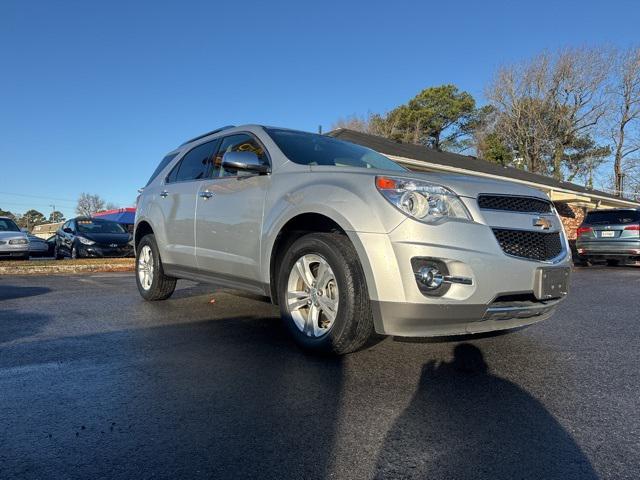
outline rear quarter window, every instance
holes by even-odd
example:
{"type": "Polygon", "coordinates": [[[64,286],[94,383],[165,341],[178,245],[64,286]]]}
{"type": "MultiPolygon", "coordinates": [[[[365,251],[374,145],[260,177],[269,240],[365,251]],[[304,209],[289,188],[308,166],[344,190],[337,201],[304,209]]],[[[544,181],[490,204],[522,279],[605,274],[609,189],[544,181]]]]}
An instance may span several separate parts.
{"type": "Polygon", "coordinates": [[[167,167],[170,162],[178,155],[178,153],[174,153],[166,156],[163,158],[151,176],[146,184],[147,185],[148,185],[160,174],[162,170],[167,167]]]}

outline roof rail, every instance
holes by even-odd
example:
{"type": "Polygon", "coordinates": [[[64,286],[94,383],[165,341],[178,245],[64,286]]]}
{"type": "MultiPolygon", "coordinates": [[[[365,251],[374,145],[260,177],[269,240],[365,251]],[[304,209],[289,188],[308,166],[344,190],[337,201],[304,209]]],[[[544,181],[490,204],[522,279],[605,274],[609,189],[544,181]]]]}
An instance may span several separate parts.
{"type": "Polygon", "coordinates": [[[211,131],[200,135],[190,139],[182,143],[180,146],[182,146],[210,135],[235,127],[235,125],[228,125],[211,131]]]}

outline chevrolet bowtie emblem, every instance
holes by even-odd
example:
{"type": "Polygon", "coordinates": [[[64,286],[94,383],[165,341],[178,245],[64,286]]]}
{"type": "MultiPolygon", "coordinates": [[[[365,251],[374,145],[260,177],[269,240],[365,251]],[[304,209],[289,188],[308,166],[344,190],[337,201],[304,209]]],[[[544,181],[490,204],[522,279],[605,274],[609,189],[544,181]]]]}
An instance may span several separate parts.
{"type": "Polygon", "coordinates": [[[533,226],[535,227],[539,227],[545,230],[549,230],[552,226],[552,222],[550,220],[540,217],[533,220],[533,226]]]}

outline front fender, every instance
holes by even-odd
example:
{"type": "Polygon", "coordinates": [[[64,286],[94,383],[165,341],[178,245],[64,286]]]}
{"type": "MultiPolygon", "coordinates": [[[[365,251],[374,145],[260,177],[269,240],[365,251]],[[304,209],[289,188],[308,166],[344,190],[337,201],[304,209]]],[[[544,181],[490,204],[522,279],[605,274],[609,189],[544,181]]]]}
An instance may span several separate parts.
{"type": "Polygon", "coordinates": [[[375,279],[369,257],[363,244],[360,240],[359,233],[370,233],[379,234],[384,237],[407,218],[391,206],[375,189],[372,182],[368,191],[356,182],[338,181],[334,178],[326,183],[315,177],[314,181],[294,190],[278,194],[276,185],[276,192],[270,192],[265,211],[261,249],[261,268],[263,284],[269,285],[271,280],[271,258],[276,240],[280,232],[287,223],[298,216],[310,213],[323,215],[339,225],[353,243],[364,271],[370,298],[378,298],[375,279]],[[269,198],[275,199],[271,204],[269,198]]]}

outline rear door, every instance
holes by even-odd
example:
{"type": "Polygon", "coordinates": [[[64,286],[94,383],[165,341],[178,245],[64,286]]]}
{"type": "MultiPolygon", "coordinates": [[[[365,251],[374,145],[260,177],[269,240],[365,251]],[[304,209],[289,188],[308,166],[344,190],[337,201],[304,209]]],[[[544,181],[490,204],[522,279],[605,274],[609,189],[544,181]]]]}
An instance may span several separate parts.
{"type": "Polygon", "coordinates": [[[260,244],[264,205],[266,193],[270,180],[270,176],[224,170],[221,166],[223,154],[228,151],[254,151],[265,164],[269,164],[268,153],[260,141],[248,132],[223,137],[219,148],[215,156],[211,179],[201,183],[197,203],[196,228],[196,255],[199,269],[215,274],[222,279],[250,281],[259,278],[260,244]]]}
{"type": "Polygon", "coordinates": [[[158,198],[161,213],[163,218],[161,224],[164,228],[162,242],[163,263],[185,267],[196,268],[194,226],[196,210],[196,198],[202,182],[210,175],[212,156],[219,142],[215,140],[199,145],[188,151],[169,173],[165,179],[158,198]]]}

